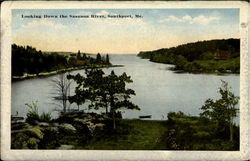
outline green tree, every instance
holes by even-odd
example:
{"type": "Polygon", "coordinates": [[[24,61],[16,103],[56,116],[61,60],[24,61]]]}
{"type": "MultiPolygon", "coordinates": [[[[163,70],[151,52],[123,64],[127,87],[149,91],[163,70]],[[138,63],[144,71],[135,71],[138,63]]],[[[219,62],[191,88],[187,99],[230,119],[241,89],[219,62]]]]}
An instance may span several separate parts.
{"type": "Polygon", "coordinates": [[[82,59],[85,60],[87,59],[87,57],[85,53],[83,53],[82,59]]]}
{"type": "Polygon", "coordinates": [[[221,98],[219,99],[214,101],[213,99],[207,99],[205,102],[205,106],[204,104],[201,108],[203,111],[200,115],[207,118],[217,121],[220,125],[229,126],[230,130],[230,141],[233,141],[233,127],[234,123],[233,119],[237,116],[238,108],[235,106],[237,105],[239,101],[239,97],[234,95],[231,91],[231,89],[228,84],[228,83],[222,80],[222,85],[219,89],[219,94],[220,92],[221,98]]]}
{"type": "Polygon", "coordinates": [[[106,64],[110,64],[109,55],[107,53],[106,57],[106,61],[105,59],[106,64]]]}
{"type": "Polygon", "coordinates": [[[129,109],[133,109],[140,110],[140,108],[129,100],[131,97],[131,95],[135,95],[135,91],[126,87],[126,83],[133,83],[132,79],[124,73],[120,76],[116,75],[113,70],[110,75],[104,75],[104,72],[100,69],[93,69],[89,70],[86,70],[86,77],[82,76],[78,74],[74,76],[70,75],[68,77],[69,79],[73,79],[77,84],[74,96],[70,97],[70,103],[76,102],[76,100],[82,100],[79,102],[83,103],[87,100],[91,101],[89,108],[99,109],[100,108],[105,108],[107,113],[109,114],[113,121],[113,129],[117,128],[116,127],[116,120],[115,122],[117,112],[122,108],[129,109]],[[79,97],[81,99],[75,99],[79,97]]]}
{"type": "Polygon", "coordinates": [[[68,63],[71,67],[73,67],[77,65],[77,59],[74,57],[70,57],[68,63]]]}
{"type": "Polygon", "coordinates": [[[185,57],[181,55],[177,55],[175,59],[175,61],[176,67],[174,68],[179,69],[183,69],[187,62],[187,61],[185,57]]]}
{"type": "Polygon", "coordinates": [[[97,63],[101,63],[102,59],[100,53],[98,53],[96,57],[96,61],[97,63]]]}
{"type": "Polygon", "coordinates": [[[79,60],[81,59],[81,55],[80,50],[78,50],[77,57],[78,61],[79,60]]]}

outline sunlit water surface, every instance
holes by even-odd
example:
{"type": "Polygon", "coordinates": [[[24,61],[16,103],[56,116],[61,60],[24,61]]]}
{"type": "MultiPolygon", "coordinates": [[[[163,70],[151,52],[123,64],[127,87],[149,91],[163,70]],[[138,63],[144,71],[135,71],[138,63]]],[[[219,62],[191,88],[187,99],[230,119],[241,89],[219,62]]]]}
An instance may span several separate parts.
{"type": "MultiPolygon", "coordinates": [[[[185,73],[179,74],[167,69],[173,65],[170,65],[151,62],[145,59],[141,59],[135,55],[110,55],[110,61],[114,64],[124,65],[124,67],[104,68],[105,73],[110,73],[112,69],[119,75],[125,72],[132,78],[133,82],[126,86],[135,90],[136,95],[130,99],[142,109],[140,111],[132,110],[122,110],[123,116],[125,118],[137,118],[142,115],[152,115],[152,119],[159,120],[166,119],[167,113],[170,112],[176,112],[181,111],[187,114],[194,115],[198,115],[201,111],[200,109],[206,99],[211,98],[215,99],[219,98],[218,89],[221,85],[221,80],[227,81],[232,88],[232,90],[238,97],[240,92],[239,91],[240,79],[239,75],[232,74],[228,75],[196,74],[185,73]]],[[[24,103],[30,103],[33,101],[37,101],[39,113],[46,112],[50,112],[53,117],[58,117],[58,112],[54,109],[62,109],[59,102],[55,102],[52,98],[53,94],[53,84],[51,80],[58,76],[54,75],[45,78],[41,78],[19,81],[12,83],[12,109],[11,111],[12,115],[16,115],[18,111],[18,116],[25,116],[28,110],[24,103]]],[[[84,74],[84,70],[72,71],[71,74],[79,73],[84,74]]],[[[72,84],[70,93],[73,93],[75,84],[72,84]]],[[[69,108],[77,108],[75,104],[71,104],[69,108]]],[[[82,105],[79,109],[87,109],[86,105],[82,105]]]]}

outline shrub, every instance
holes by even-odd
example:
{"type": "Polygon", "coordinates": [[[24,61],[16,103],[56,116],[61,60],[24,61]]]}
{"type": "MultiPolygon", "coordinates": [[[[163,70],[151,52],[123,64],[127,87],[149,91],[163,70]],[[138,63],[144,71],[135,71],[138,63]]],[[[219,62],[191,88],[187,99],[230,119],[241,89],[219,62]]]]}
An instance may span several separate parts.
{"type": "Polygon", "coordinates": [[[28,106],[29,110],[27,114],[26,122],[33,125],[37,123],[37,121],[38,121],[40,120],[38,112],[37,103],[38,102],[33,102],[30,104],[25,103],[27,104],[25,104],[27,108],[28,106]]]}
{"type": "Polygon", "coordinates": [[[51,114],[49,113],[45,113],[43,112],[40,116],[40,121],[43,122],[50,122],[52,118],[51,119],[51,114]]]}
{"type": "Polygon", "coordinates": [[[39,122],[50,122],[51,120],[51,114],[49,113],[45,113],[43,112],[40,116],[38,113],[37,101],[35,102],[30,103],[32,104],[25,104],[27,108],[28,106],[29,110],[27,114],[26,122],[32,125],[36,125],[39,122]]]}

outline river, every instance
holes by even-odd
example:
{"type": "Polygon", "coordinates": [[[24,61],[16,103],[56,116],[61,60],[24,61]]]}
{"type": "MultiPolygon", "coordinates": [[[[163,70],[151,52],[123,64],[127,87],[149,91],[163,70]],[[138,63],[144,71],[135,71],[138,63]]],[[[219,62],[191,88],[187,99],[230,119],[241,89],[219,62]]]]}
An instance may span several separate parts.
{"type": "MultiPolygon", "coordinates": [[[[133,83],[128,84],[128,87],[134,89],[137,94],[130,99],[142,109],[140,111],[132,110],[122,110],[123,116],[125,118],[137,118],[141,115],[152,115],[152,120],[161,120],[166,118],[168,112],[176,112],[181,111],[187,114],[194,115],[199,115],[201,106],[203,105],[206,99],[211,98],[215,99],[219,98],[218,89],[221,85],[221,80],[227,81],[231,87],[235,95],[239,96],[240,77],[236,74],[222,75],[204,74],[176,73],[167,69],[173,65],[155,63],[151,62],[146,59],[142,59],[134,55],[120,55],[110,55],[110,60],[113,64],[124,65],[124,67],[104,68],[105,73],[110,73],[112,69],[119,75],[125,72],[132,78],[133,83]]],[[[54,118],[59,114],[54,108],[61,109],[56,102],[52,99],[53,87],[51,80],[58,76],[54,75],[49,77],[32,79],[19,81],[12,83],[12,107],[11,111],[12,115],[25,116],[28,110],[24,103],[30,103],[33,101],[37,101],[39,113],[46,112],[50,112],[54,118]]],[[[84,73],[84,70],[72,71],[71,74],[84,73]]],[[[78,108],[73,103],[70,108],[78,108]]],[[[79,109],[85,109],[86,105],[82,105],[79,109]]],[[[74,85],[72,85],[71,92],[74,92],[74,85]]]]}

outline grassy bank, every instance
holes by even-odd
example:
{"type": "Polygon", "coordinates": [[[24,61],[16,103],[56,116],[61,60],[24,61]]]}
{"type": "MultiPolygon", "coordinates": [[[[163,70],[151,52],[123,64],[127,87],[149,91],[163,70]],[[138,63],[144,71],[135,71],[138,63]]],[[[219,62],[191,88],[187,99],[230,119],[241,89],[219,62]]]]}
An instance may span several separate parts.
{"type": "Polygon", "coordinates": [[[48,117],[40,117],[36,120],[27,120],[23,123],[13,123],[11,127],[12,141],[11,145],[12,149],[56,149],[64,147],[70,147],[70,149],[108,150],[239,150],[239,127],[234,125],[234,140],[231,142],[228,134],[229,126],[218,126],[218,122],[204,118],[195,116],[188,116],[180,112],[178,113],[168,113],[168,120],[150,120],[128,119],[117,119],[117,129],[112,129],[112,120],[105,116],[92,113],[91,114],[81,113],[64,114],[55,120],[49,120],[48,117]]]}
{"type": "Polygon", "coordinates": [[[90,149],[95,150],[93,149],[104,150],[158,150],[165,149],[165,143],[161,142],[161,138],[164,134],[166,131],[165,121],[140,120],[134,119],[135,120],[124,119],[123,120],[119,120],[118,125],[118,129],[109,131],[106,131],[100,135],[96,136],[95,136],[85,145],[75,145],[75,149],[90,149]]]}
{"type": "MultiPolygon", "coordinates": [[[[192,62],[187,62],[183,65],[180,67],[181,66],[176,66],[173,68],[171,69],[177,72],[188,72],[197,74],[201,73],[216,74],[225,74],[230,73],[239,74],[240,72],[240,59],[238,58],[232,58],[234,59],[224,60],[196,60],[192,62]]],[[[158,61],[153,61],[156,62],[158,61]]]]}

